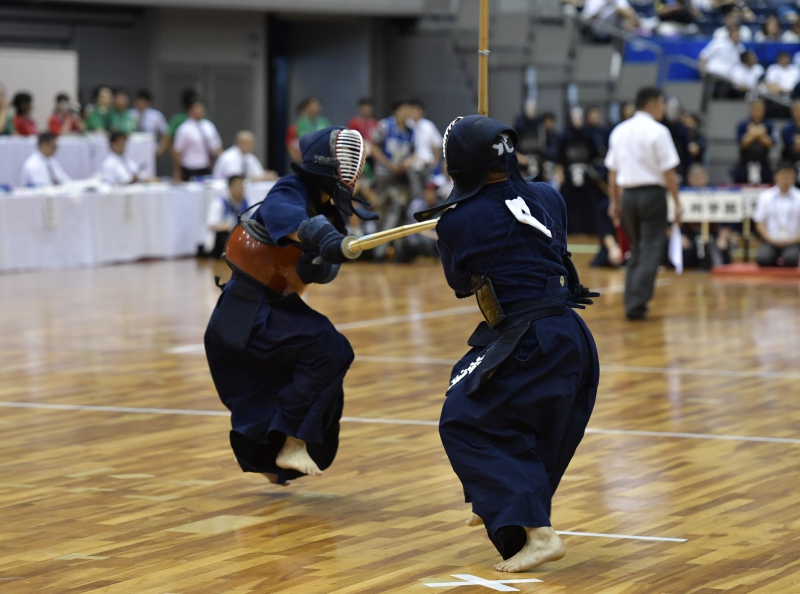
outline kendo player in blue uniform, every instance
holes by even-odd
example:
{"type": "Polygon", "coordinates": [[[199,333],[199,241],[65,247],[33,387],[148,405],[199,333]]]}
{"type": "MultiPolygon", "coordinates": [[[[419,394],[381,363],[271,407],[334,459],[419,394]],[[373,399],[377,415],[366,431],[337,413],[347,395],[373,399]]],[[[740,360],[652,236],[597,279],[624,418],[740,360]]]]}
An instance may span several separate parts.
{"type": "Polygon", "coordinates": [[[423,221],[444,210],[437,226],[438,245],[447,282],[459,298],[475,294],[485,319],[467,341],[472,348],[454,367],[440,419],[440,433],[446,453],[463,486],[467,502],[472,504],[473,516],[468,525],[485,524],[489,537],[505,561],[494,566],[497,571],[519,572],[565,556],[566,548],[551,526],[551,501],[560,481],[583,436],[594,404],[599,378],[599,364],[594,340],[585,323],[571,308],[591,304],[594,294],[581,285],[567,250],[565,202],[559,193],[544,183],[526,182],[519,173],[514,148],[518,136],[513,129],[484,116],[473,115],[453,122],[444,136],[445,163],[456,185],[446,203],[415,215],[423,221]]]}
{"type": "MultiPolygon", "coordinates": [[[[243,472],[263,473],[272,483],[282,484],[304,475],[318,475],[333,462],[338,446],[339,423],[343,408],[343,378],[355,356],[348,341],[325,316],[311,309],[297,294],[281,295],[233,264],[232,279],[225,284],[205,334],[205,347],[210,370],[221,400],[231,411],[230,443],[243,472]]],[[[303,162],[291,165],[296,174],[281,178],[271,189],[247,226],[262,243],[283,247],[293,245],[304,250],[295,267],[302,283],[329,283],[336,277],[340,264],[346,260],[340,245],[345,236],[345,214],[373,220],[378,216],[352,205],[352,190],[364,166],[364,143],[358,132],[337,128],[328,128],[300,138],[303,162]]]]}

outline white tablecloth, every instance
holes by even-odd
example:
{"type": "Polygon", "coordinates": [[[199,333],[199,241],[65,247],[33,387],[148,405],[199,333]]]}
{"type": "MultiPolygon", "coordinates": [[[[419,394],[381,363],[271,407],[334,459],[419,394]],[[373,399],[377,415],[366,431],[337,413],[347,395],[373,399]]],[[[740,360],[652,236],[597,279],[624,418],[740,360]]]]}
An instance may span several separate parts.
{"type": "MultiPolygon", "coordinates": [[[[41,190],[21,190],[10,195],[0,196],[0,272],[77,267],[134,261],[144,258],[170,258],[194,255],[205,239],[207,207],[211,200],[225,192],[225,183],[204,184],[194,183],[175,186],[170,184],[138,185],[115,188],[103,187],[98,191],[51,188],[41,190]]],[[[248,183],[247,196],[253,203],[262,200],[274,182],[248,183]]]]}
{"type": "MultiPolygon", "coordinates": [[[[74,180],[87,180],[98,172],[108,152],[108,140],[105,135],[67,136],[59,137],[57,150],[55,157],[74,180]]],[[[37,141],[35,137],[0,136],[0,186],[4,185],[14,188],[20,187],[20,175],[24,162],[35,150],[37,141]]],[[[145,177],[155,177],[157,144],[152,134],[130,134],[125,154],[140,167],[141,174],[145,177]]]]}

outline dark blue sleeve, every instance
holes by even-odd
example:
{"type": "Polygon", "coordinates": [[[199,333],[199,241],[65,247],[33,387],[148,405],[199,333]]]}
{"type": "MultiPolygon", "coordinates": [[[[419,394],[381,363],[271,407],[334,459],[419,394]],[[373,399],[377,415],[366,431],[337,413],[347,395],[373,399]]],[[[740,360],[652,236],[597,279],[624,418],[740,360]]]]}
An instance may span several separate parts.
{"type": "Polygon", "coordinates": [[[786,149],[790,149],[793,145],[793,138],[795,125],[789,124],[783,128],[782,133],[782,138],[783,144],[786,149]]]}
{"type": "Polygon", "coordinates": [[[308,189],[298,177],[293,175],[281,178],[271,189],[258,209],[254,218],[264,224],[270,236],[279,246],[284,247],[292,242],[286,237],[296,231],[302,222],[310,218],[307,213],[307,195],[308,189]]]}
{"type": "Polygon", "coordinates": [[[437,245],[440,255],[443,268],[444,274],[449,286],[453,289],[458,298],[463,298],[469,296],[472,292],[472,274],[469,269],[458,261],[453,251],[442,236],[440,232],[437,245]]]}
{"type": "Polygon", "coordinates": [[[765,124],[769,135],[774,138],[774,127],[771,121],[765,121],[765,124]]]}
{"type": "Polygon", "coordinates": [[[740,143],[747,130],[748,121],[743,121],[738,125],[737,132],[737,141],[740,143]]]}

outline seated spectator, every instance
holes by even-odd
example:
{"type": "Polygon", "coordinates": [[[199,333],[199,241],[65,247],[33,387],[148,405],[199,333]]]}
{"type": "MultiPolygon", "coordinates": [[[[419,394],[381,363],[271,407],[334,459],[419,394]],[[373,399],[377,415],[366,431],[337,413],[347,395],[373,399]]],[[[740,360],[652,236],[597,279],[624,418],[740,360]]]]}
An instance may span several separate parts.
{"type": "Polygon", "coordinates": [[[705,188],[709,186],[709,174],[703,165],[699,163],[695,163],[689,167],[686,178],[686,185],[693,188],[705,188]]]}
{"type": "Polygon", "coordinates": [[[626,102],[621,106],[620,117],[621,117],[620,122],[625,121],[631,118],[635,114],[636,110],[635,103],[631,102],[626,102]]]}
{"type": "Polygon", "coordinates": [[[215,258],[220,258],[224,250],[228,237],[238,222],[239,218],[249,207],[244,191],[244,178],[240,176],[231,176],[228,180],[228,190],[226,195],[218,197],[210,203],[207,219],[207,225],[208,231],[205,244],[205,250],[206,254],[215,258]]]}
{"type": "Polygon", "coordinates": [[[768,91],[776,94],[789,95],[794,89],[800,81],[800,68],[791,63],[791,55],[787,52],[783,51],[778,54],[777,63],[770,65],[767,69],[764,78],[764,82],[768,91]]]}
{"type": "Polygon", "coordinates": [[[23,166],[21,176],[22,185],[28,187],[37,187],[61,185],[72,180],[53,156],[57,149],[57,137],[51,133],[46,132],[39,135],[37,150],[27,158],[23,166]]]}
{"type": "Polygon", "coordinates": [[[246,179],[261,180],[275,180],[279,176],[273,171],[265,171],[259,160],[253,153],[255,149],[255,135],[248,131],[241,131],[237,134],[235,144],[223,152],[217,160],[213,169],[213,178],[218,179],[229,179],[234,176],[242,177],[246,179]]]}
{"type": "Polygon", "coordinates": [[[173,146],[174,155],[176,159],[173,177],[175,182],[188,181],[194,177],[199,177],[211,175],[214,162],[221,152],[222,142],[216,127],[212,122],[205,118],[205,106],[199,98],[195,97],[194,102],[189,109],[187,120],[177,128],[175,135],[173,146]]]}
{"type": "Polygon", "coordinates": [[[37,126],[31,115],[33,108],[33,98],[29,93],[21,92],[15,95],[13,99],[13,104],[16,114],[13,119],[13,126],[17,135],[26,136],[33,136],[37,134],[37,126]]]}
{"type": "MultiPolygon", "coordinates": [[[[413,262],[418,256],[438,257],[438,250],[436,246],[437,237],[435,231],[430,231],[409,236],[397,242],[395,260],[401,262],[413,262]]],[[[418,212],[435,206],[440,203],[438,182],[434,179],[425,184],[422,194],[410,202],[406,212],[406,220],[404,224],[415,224],[414,214],[418,212]]]]}
{"type": "Polygon", "coordinates": [[[731,26],[728,30],[728,36],[715,36],[701,51],[699,55],[700,67],[703,72],[718,76],[727,79],[731,77],[734,70],[741,62],[740,55],[746,50],[740,42],[740,36],[739,29],[731,26]]]}
{"type": "Polygon", "coordinates": [[[747,43],[751,42],[753,37],[752,32],[749,27],[741,23],[742,19],[742,12],[737,8],[732,8],[724,17],[723,25],[715,30],[712,36],[714,39],[729,36],[729,31],[732,26],[739,31],[740,39],[741,43],[747,43]]]}
{"type": "Polygon", "coordinates": [[[129,109],[129,95],[126,89],[115,89],[113,97],[113,104],[110,113],[110,117],[109,132],[121,132],[127,135],[135,131],[137,123],[129,109]]]}
{"type": "Polygon", "coordinates": [[[592,36],[597,41],[606,41],[610,39],[608,30],[609,26],[617,28],[632,29],[639,24],[639,17],[627,0],[586,0],[581,15],[584,20],[590,24],[592,36]]]}
{"type": "Polygon", "coordinates": [[[63,93],[59,93],[56,98],[54,111],[49,120],[48,125],[49,131],[56,136],[64,134],[79,133],[83,131],[83,123],[79,116],[79,112],[71,103],[68,95],[63,93]]]}
{"type": "Polygon", "coordinates": [[[733,171],[734,182],[751,184],[772,183],[772,173],[769,161],[769,152],[774,142],[774,131],[772,123],[765,119],[766,108],[763,100],[759,99],[750,103],[750,118],[740,123],[737,129],[737,137],[740,149],[740,157],[739,162],[733,171]]]}
{"type": "Polygon", "coordinates": [[[777,16],[771,13],[766,19],[762,25],[760,30],[755,33],[754,37],[754,41],[758,43],[773,42],[781,42],[782,38],[782,30],[780,22],[777,16]]]}
{"type": "Polygon", "coordinates": [[[672,22],[686,25],[696,23],[704,18],[699,9],[694,6],[691,0],[664,0],[656,4],[656,13],[659,19],[663,22],[672,22]]]}
{"type": "Polygon", "coordinates": [[[707,141],[700,128],[700,120],[697,115],[685,112],[682,116],[687,141],[688,161],[690,165],[696,163],[702,163],[704,160],[705,151],[707,147],[707,141]]]}
{"type": "Polygon", "coordinates": [[[113,96],[111,89],[106,86],[102,86],[95,89],[93,96],[93,103],[87,107],[86,122],[86,129],[90,132],[106,132],[110,131],[111,125],[111,116],[110,112],[113,96]]]}
{"type": "Polygon", "coordinates": [[[764,75],[765,69],[758,62],[757,55],[752,50],[748,50],[741,54],[741,61],[733,69],[730,75],[730,79],[734,88],[742,96],[748,92],[757,89],[758,84],[764,75]]]}
{"type": "Polygon", "coordinates": [[[358,131],[366,142],[371,142],[374,131],[377,127],[378,123],[374,116],[374,107],[372,99],[368,98],[361,98],[358,103],[359,114],[350,119],[347,126],[350,129],[358,131]]]}
{"type": "Polygon", "coordinates": [[[152,107],[152,94],[147,89],[141,89],[136,94],[134,101],[134,106],[130,111],[130,115],[133,119],[135,123],[135,131],[152,134],[157,139],[159,139],[168,132],[169,126],[163,113],[152,107]]]}
{"type": "Polygon", "coordinates": [[[787,162],[780,165],[776,173],[776,186],[762,193],[759,197],[753,218],[762,241],[755,259],[760,266],[776,266],[797,267],[800,260],[800,190],[794,187],[796,180],[796,174],[793,164],[787,162]]]}
{"type": "MultiPolygon", "coordinates": [[[[800,19],[796,19],[791,28],[784,31],[781,37],[781,41],[784,43],[800,43],[800,19]]],[[[795,61],[796,64],[796,58],[795,61]]]]}
{"type": "MultiPolygon", "coordinates": [[[[407,101],[397,101],[393,107],[393,116],[380,120],[373,137],[373,156],[375,160],[375,193],[377,201],[374,208],[381,213],[381,228],[387,229],[398,225],[411,198],[408,171],[414,159],[415,138],[413,130],[407,125],[412,111],[407,101]]],[[[379,246],[373,253],[378,260],[385,255],[386,250],[379,246]]]]}
{"type": "Polygon", "coordinates": [[[781,134],[783,147],[782,148],[782,159],[795,165],[796,171],[800,166],[800,98],[793,101],[791,112],[792,119],[783,129],[781,134]]]}
{"type": "Polygon", "coordinates": [[[6,87],[0,82],[0,136],[5,135],[10,135],[14,134],[13,117],[10,112],[10,107],[11,105],[6,93],[6,87]]]}
{"type": "Polygon", "coordinates": [[[409,101],[409,116],[408,126],[413,129],[414,139],[414,158],[408,173],[412,196],[421,197],[425,183],[441,161],[443,141],[442,135],[434,123],[424,117],[425,111],[423,103],[417,99],[409,101]]]}
{"type": "Polygon", "coordinates": [[[139,181],[140,167],[130,159],[125,156],[127,140],[127,135],[121,132],[112,132],[109,141],[109,153],[102,163],[100,172],[102,180],[107,183],[114,185],[123,185],[135,183],[139,181]]]}

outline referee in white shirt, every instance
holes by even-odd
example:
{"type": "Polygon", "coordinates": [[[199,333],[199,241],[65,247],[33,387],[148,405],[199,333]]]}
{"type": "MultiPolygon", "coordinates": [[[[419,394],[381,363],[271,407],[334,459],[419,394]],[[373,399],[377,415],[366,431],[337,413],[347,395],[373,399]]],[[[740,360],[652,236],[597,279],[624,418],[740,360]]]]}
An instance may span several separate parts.
{"type": "Polygon", "coordinates": [[[635,116],[618,125],[611,133],[605,165],[609,171],[609,190],[610,198],[609,215],[617,226],[621,220],[631,244],[631,257],[627,264],[625,291],[625,308],[628,319],[645,319],[649,301],[652,297],[658,268],[664,257],[667,238],[667,189],[675,202],[675,221],[680,224],[681,216],[677,170],[680,160],[669,130],[659,122],[664,116],[664,93],[658,88],[643,88],[637,93],[635,116]]]}

